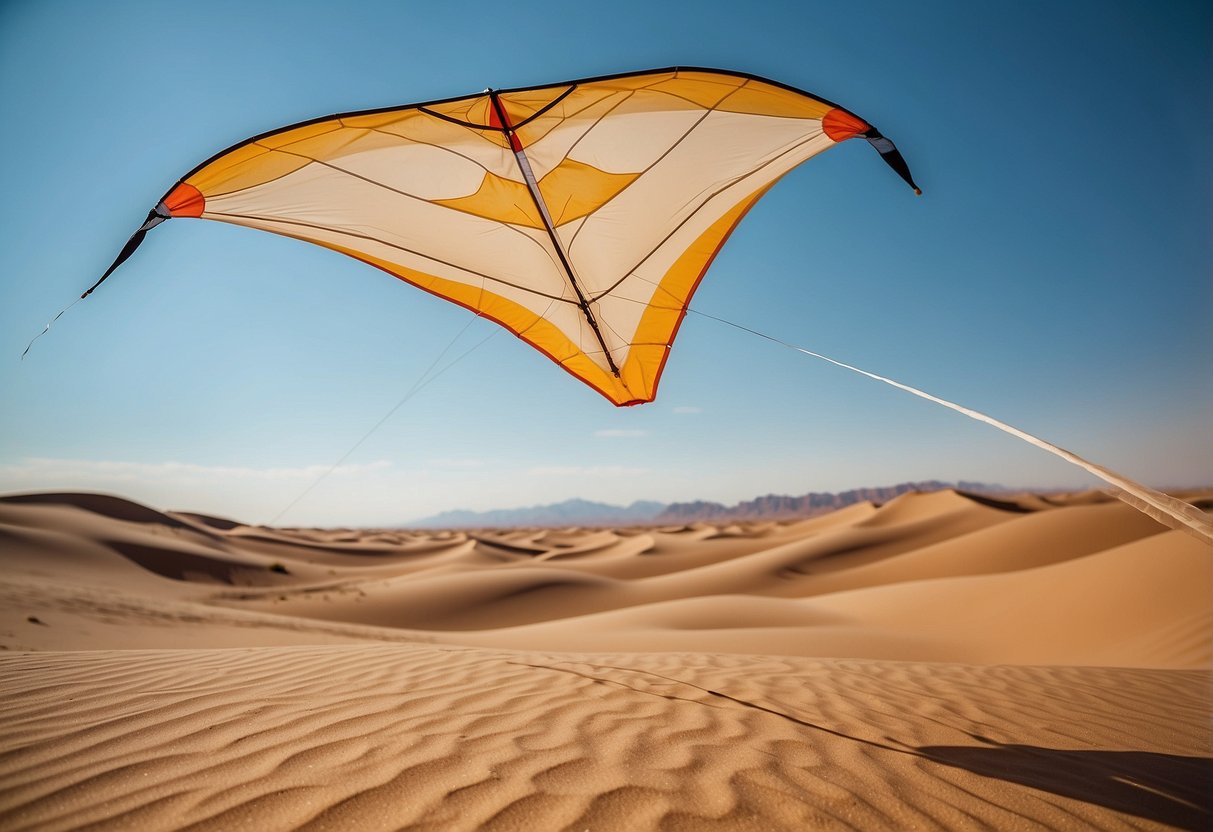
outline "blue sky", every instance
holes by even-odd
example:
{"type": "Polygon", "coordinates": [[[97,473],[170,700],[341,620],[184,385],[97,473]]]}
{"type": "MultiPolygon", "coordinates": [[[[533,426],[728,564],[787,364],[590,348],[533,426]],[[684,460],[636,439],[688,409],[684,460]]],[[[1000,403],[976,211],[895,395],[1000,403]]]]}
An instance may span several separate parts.
{"type": "MultiPolygon", "coordinates": [[[[95,295],[76,306],[19,362],[26,341],[97,277],[158,197],[205,157],[246,137],[313,116],[680,63],[748,71],[812,91],[856,111],[898,142],[926,195],[916,199],[866,145],[853,141],[812,160],[782,181],[743,221],[704,281],[692,306],[972,406],[1157,487],[1213,482],[1213,316],[1213,177],[1207,147],[1213,131],[1213,6],[1173,2],[844,3],[307,3],[8,2],[0,6],[0,168],[6,187],[0,215],[0,490],[86,489],[115,492],[163,508],[190,508],[264,523],[279,513],[397,402],[466,323],[470,314],[334,252],[247,229],[185,219],[165,223],[95,295]]],[[[418,393],[280,522],[386,525],[449,508],[509,507],[579,497],[609,501],[745,498],[933,478],[1066,487],[1092,484],[1084,474],[983,424],[694,315],[681,330],[655,403],[618,410],[504,331],[490,338],[418,393]]],[[[495,326],[475,319],[446,356],[448,361],[481,342],[495,326]]]]}

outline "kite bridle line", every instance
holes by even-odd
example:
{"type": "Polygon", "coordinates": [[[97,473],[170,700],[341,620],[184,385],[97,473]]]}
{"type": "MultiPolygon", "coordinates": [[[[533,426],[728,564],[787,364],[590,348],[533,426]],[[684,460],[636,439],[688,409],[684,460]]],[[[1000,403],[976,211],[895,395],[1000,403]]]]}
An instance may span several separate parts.
{"type": "Polygon", "coordinates": [[[342,456],[312,482],[288,504],[266,523],[271,527],[300,502],[340,466],[405,404],[427,386],[470,354],[482,346],[502,330],[495,327],[482,339],[436,372],[432,372],[454,345],[480,315],[473,315],[454,336],[396,404],[358,439],[342,456]]]}

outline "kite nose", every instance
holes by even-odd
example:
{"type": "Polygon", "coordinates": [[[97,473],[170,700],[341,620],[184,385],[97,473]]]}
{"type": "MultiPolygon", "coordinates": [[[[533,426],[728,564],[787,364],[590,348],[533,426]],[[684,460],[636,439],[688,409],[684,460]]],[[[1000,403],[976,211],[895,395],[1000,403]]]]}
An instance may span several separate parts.
{"type": "Polygon", "coordinates": [[[913,190],[916,195],[921,195],[922,191],[913,180],[907,164],[893,143],[872,126],[850,113],[839,108],[835,108],[828,111],[822,118],[822,131],[834,142],[841,142],[856,136],[862,136],[876,149],[884,160],[913,190]]]}
{"type": "Polygon", "coordinates": [[[175,218],[182,217],[201,217],[205,209],[205,199],[202,193],[194,186],[186,182],[180,182],[163,200],[164,204],[168,209],[171,216],[175,218]]]}
{"type": "Polygon", "coordinates": [[[833,142],[841,142],[858,135],[868,132],[872,128],[867,123],[847,111],[838,108],[834,108],[827,112],[822,119],[822,130],[833,142]]]}

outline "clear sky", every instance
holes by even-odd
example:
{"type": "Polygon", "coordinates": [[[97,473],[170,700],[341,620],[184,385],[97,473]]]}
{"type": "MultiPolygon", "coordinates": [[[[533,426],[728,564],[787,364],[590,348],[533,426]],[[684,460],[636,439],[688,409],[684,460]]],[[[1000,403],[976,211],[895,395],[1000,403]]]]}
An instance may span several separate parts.
{"type": "MultiPolygon", "coordinates": [[[[0,3],[0,175],[0,491],[77,489],[113,492],[162,508],[196,509],[263,523],[276,515],[401,399],[471,315],[335,252],[262,232],[189,219],[166,222],[107,284],[63,317],[21,362],[25,342],[97,277],[158,198],[197,162],[246,137],[314,116],[653,67],[690,64],[751,72],[815,92],[860,114],[898,143],[926,194],[917,199],[864,142],[851,141],[810,161],[779,183],[736,230],[702,284],[692,306],[969,405],[1158,487],[1213,483],[1213,170],[1213,6],[1203,0],[1156,2],[575,2],[11,2],[0,3]]],[[[621,503],[636,499],[733,501],[764,493],[802,493],[931,478],[1070,488],[1093,484],[1082,472],[992,429],[900,392],[694,315],[682,327],[655,403],[619,410],[503,330],[427,385],[281,521],[289,524],[389,524],[452,508],[512,507],[578,497],[621,503]]],[[[445,358],[456,358],[497,328],[474,319],[445,358]]]]}

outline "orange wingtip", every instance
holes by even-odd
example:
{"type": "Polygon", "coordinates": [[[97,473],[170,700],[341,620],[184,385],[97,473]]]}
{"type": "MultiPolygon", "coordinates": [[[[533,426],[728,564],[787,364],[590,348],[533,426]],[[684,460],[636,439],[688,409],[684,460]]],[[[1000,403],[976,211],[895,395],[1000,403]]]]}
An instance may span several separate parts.
{"type": "Polygon", "coordinates": [[[834,142],[840,142],[866,132],[871,129],[870,125],[853,115],[843,110],[836,108],[826,113],[822,120],[822,128],[826,135],[834,142]]]}
{"type": "Polygon", "coordinates": [[[185,182],[180,182],[163,201],[173,218],[186,217],[201,217],[205,209],[205,199],[203,195],[196,187],[185,182]]]}

